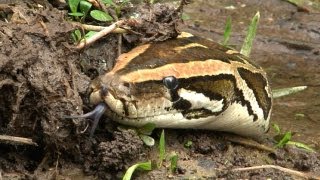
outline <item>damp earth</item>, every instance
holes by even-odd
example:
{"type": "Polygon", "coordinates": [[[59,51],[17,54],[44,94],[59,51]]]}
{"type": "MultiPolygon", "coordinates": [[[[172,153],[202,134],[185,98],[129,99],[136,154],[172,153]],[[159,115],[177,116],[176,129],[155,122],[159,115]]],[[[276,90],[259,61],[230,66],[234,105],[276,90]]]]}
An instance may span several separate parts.
{"type": "MultiPolygon", "coordinates": [[[[94,137],[90,138],[86,129],[89,121],[78,119],[71,120],[62,118],[66,115],[74,115],[89,111],[93,108],[88,102],[87,88],[93,78],[111,69],[117,56],[119,35],[111,34],[84,50],[77,50],[69,35],[78,27],[67,19],[67,6],[59,1],[32,1],[24,2],[8,1],[7,4],[0,4],[0,160],[0,179],[120,179],[129,167],[137,162],[158,161],[158,146],[150,147],[145,145],[134,130],[121,127],[104,116],[100,123],[94,137]],[[4,137],[24,137],[33,142],[25,142],[4,139],[4,137]]],[[[258,146],[275,147],[273,137],[277,134],[272,127],[258,145],[250,145],[241,142],[246,140],[228,134],[209,131],[191,130],[165,130],[166,150],[168,154],[175,152],[178,156],[178,168],[173,174],[169,169],[169,161],[165,161],[161,167],[148,172],[142,171],[135,173],[134,179],[211,179],[220,178],[232,179],[247,178],[258,179],[265,178],[290,179],[303,178],[296,174],[271,168],[253,170],[237,171],[238,168],[272,165],[301,173],[307,178],[316,179],[320,177],[320,115],[319,111],[320,105],[320,16],[319,9],[299,6],[281,0],[259,1],[208,1],[198,0],[182,8],[187,18],[180,22],[181,12],[175,11],[177,6],[168,3],[149,5],[140,4],[128,7],[124,13],[137,12],[142,16],[140,23],[127,24],[138,34],[124,36],[121,51],[126,52],[139,43],[150,41],[162,41],[176,36],[180,30],[222,42],[225,23],[229,16],[232,20],[232,33],[229,43],[236,49],[240,49],[251,19],[258,10],[261,15],[258,30],[250,57],[267,71],[273,89],[307,85],[307,90],[288,96],[275,99],[271,121],[279,126],[283,132],[291,131],[293,135],[292,140],[304,143],[316,151],[312,152],[289,145],[274,151],[258,146]]],[[[157,129],[151,134],[158,144],[161,130],[157,129]]]]}

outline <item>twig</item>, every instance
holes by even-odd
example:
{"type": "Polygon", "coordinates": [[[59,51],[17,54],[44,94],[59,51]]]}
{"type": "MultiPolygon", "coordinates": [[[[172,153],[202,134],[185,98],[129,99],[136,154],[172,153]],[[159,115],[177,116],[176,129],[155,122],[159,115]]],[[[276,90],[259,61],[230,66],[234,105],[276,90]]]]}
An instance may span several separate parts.
{"type": "Polygon", "coordinates": [[[320,176],[315,175],[310,173],[305,173],[298,171],[290,169],[275,165],[259,165],[261,166],[256,166],[241,168],[237,168],[230,170],[234,172],[241,171],[246,171],[262,169],[275,169],[289,174],[297,176],[308,179],[313,179],[320,180],[320,176]]]}
{"type": "Polygon", "coordinates": [[[92,3],[94,7],[99,8],[100,8],[100,7],[99,3],[95,0],[88,0],[88,2],[92,3]]]}
{"type": "MultiPolygon", "coordinates": [[[[76,22],[72,22],[73,25],[76,26],[80,27],[86,30],[96,31],[100,31],[106,28],[107,27],[94,25],[83,24],[76,22]]],[[[109,33],[118,33],[120,34],[127,33],[129,32],[125,29],[121,28],[117,28],[115,29],[111,32],[109,33]]]]}
{"type": "Polygon", "coordinates": [[[121,55],[122,51],[122,35],[120,34],[118,34],[118,49],[117,47],[118,51],[117,53],[118,57],[121,55]]]}
{"type": "Polygon", "coordinates": [[[259,143],[250,139],[247,139],[239,137],[226,136],[225,138],[230,141],[234,143],[235,143],[248,146],[251,147],[261,150],[273,153],[275,153],[276,150],[275,149],[259,143]]]}
{"type": "Polygon", "coordinates": [[[9,141],[15,143],[22,144],[26,144],[31,145],[38,146],[38,144],[34,142],[33,141],[32,139],[20,137],[10,136],[4,135],[0,135],[0,141],[9,141]]]}
{"type": "Polygon", "coordinates": [[[85,47],[85,46],[89,46],[90,45],[99,39],[108,34],[114,30],[118,27],[122,25],[125,21],[123,20],[119,20],[121,21],[118,21],[105,28],[99,32],[95,34],[89,38],[84,41],[81,41],[76,48],[79,49],[81,49],[85,47]]]}

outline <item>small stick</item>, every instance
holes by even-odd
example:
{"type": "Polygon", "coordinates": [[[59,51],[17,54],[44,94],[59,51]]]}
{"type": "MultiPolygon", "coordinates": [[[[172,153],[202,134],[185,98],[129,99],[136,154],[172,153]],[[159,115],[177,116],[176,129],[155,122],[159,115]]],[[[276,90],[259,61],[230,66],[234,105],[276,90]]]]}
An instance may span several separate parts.
{"type": "Polygon", "coordinates": [[[122,35],[120,34],[118,34],[118,46],[117,50],[118,48],[117,56],[119,57],[121,55],[122,49],[121,50],[122,46],[122,35]]]}
{"type": "Polygon", "coordinates": [[[37,146],[39,145],[32,140],[32,139],[20,137],[10,136],[4,135],[0,135],[0,141],[9,141],[14,143],[18,143],[32,145],[37,146]]]}
{"type": "Polygon", "coordinates": [[[251,147],[261,150],[266,151],[271,153],[275,153],[277,151],[274,148],[270,147],[267,146],[259,143],[250,139],[248,139],[240,137],[226,136],[225,138],[230,141],[234,143],[251,147]]]}
{"type": "Polygon", "coordinates": [[[315,174],[305,173],[298,171],[290,169],[275,165],[259,165],[261,166],[256,166],[241,168],[237,168],[230,170],[234,172],[241,171],[246,171],[262,169],[274,169],[279,170],[286,173],[293,175],[298,176],[303,178],[312,179],[320,180],[320,176],[314,175],[315,174]]]}
{"type": "MultiPolygon", "coordinates": [[[[77,22],[73,22],[71,23],[75,26],[79,26],[84,29],[87,30],[96,31],[100,31],[106,28],[107,27],[94,25],[82,24],[77,22]]],[[[111,32],[109,33],[120,33],[118,34],[128,33],[128,31],[122,28],[117,28],[115,29],[111,32]]]]}
{"type": "Polygon", "coordinates": [[[85,46],[89,46],[90,45],[99,39],[108,34],[114,30],[118,27],[122,25],[125,21],[123,20],[119,20],[121,21],[118,21],[105,28],[99,32],[95,34],[91,37],[84,41],[81,41],[76,48],[79,49],[81,49],[85,47],[85,46]]]}

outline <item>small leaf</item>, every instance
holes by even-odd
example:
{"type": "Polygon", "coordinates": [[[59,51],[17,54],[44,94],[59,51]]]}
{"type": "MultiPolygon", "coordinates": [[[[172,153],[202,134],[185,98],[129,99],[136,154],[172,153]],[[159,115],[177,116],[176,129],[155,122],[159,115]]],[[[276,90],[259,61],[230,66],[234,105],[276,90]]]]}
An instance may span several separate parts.
{"type": "Polygon", "coordinates": [[[80,0],[68,0],[68,2],[70,9],[72,13],[76,13],[78,8],[78,6],[80,2],[80,0]]]}
{"type": "Polygon", "coordinates": [[[277,124],[273,123],[272,126],[278,135],[279,134],[280,134],[281,131],[280,128],[277,124]]]}
{"type": "Polygon", "coordinates": [[[139,134],[150,135],[151,135],[153,131],[156,127],[157,126],[153,123],[148,123],[139,128],[138,129],[139,134]]]}
{"type": "Polygon", "coordinates": [[[192,146],[193,142],[190,140],[188,140],[184,145],[185,148],[190,148],[192,146]]]}
{"type": "Polygon", "coordinates": [[[74,13],[67,13],[71,16],[80,17],[84,15],[84,14],[80,12],[76,12],[74,13]]]}
{"type": "Polygon", "coordinates": [[[110,5],[114,5],[113,1],[111,0],[102,0],[103,3],[110,5]]]}
{"type": "Polygon", "coordinates": [[[178,156],[174,151],[172,154],[171,152],[170,159],[170,169],[172,173],[176,171],[177,168],[178,156]]]}
{"type": "Polygon", "coordinates": [[[133,165],[128,169],[123,177],[123,180],[130,180],[132,176],[132,175],[137,168],[138,171],[138,169],[146,171],[148,171],[152,170],[151,161],[147,161],[149,162],[144,162],[135,164],[133,165]]]}
{"type": "Polygon", "coordinates": [[[85,1],[80,1],[80,11],[85,15],[86,15],[92,6],[93,5],[89,2],[85,1]]]}
{"type": "Polygon", "coordinates": [[[81,31],[79,30],[75,30],[71,35],[74,42],[77,42],[81,40],[82,36],[81,31]]]}
{"type": "Polygon", "coordinates": [[[229,40],[231,33],[231,19],[230,15],[227,19],[225,28],[224,33],[224,39],[222,45],[226,46],[229,40]]]}
{"type": "Polygon", "coordinates": [[[159,167],[163,166],[162,165],[162,163],[165,158],[165,137],[164,130],[162,130],[162,131],[159,142],[159,158],[160,162],[159,163],[159,167]]]}
{"type": "Polygon", "coordinates": [[[292,137],[292,133],[290,132],[286,132],[280,141],[277,143],[276,147],[281,148],[286,145],[288,141],[290,141],[292,137]]]}
{"type": "Polygon", "coordinates": [[[273,98],[277,98],[285,96],[299,92],[304,90],[307,89],[307,86],[295,86],[297,87],[293,87],[278,89],[276,89],[272,91],[273,97],[273,98]]]}
{"type": "Polygon", "coordinates": [[[315,152],[315,150],[314,150],[307,145],[299,142],[292,141],[288,141],[287,144],[296,146],[296,147],[304,149],[310,152],[315,152]]]}
{"type": "Polygon", "coordinates": [[[90,13],[91,17],[99,21],[103,21],[104,22],[108,21],[112,21],[113,19],[110,15],[102,11],[98,10],[92,10],[90,13]]]}
{"type": "Polygon", "coordinates": [[[258,11],[255,16],[254,16],[248,29],[248,31],[244,42],[241,49],[240,53],[248,57],[250,57],[249,56],[251,52],[253,41],[255,37],[258,23],[260,18],[260,14],[258,11]]]}
{"type": "Polygon", "coordinates": [[[98,32],[94,31],[89,31],[89,32],[85,34],[84,38],[87,39],[91,37],[98,32]]]}
{"type": "Polygon", "coordinates": [[[155,142],[155,141],[152,137],[145,135],[141,134],[139,135],[141,139],[144,143],[146,145],[150,147],[154,146],[155,142]]]}
{"type": "Polygon", "coordinates": [[[189,20],[190,18],[191,17],[187,14],[183,12],[181,16],[181,19],[184,20],[189,20]]]}

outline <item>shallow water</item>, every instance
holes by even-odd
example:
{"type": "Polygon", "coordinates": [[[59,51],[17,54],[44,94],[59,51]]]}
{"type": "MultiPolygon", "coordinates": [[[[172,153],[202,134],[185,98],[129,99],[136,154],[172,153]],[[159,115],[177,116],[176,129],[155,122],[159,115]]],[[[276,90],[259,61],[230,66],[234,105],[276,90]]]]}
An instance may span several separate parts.
{"type": "MultiPolygon", "coordinates": [[[[261,65],[267,71],[271,83],[272,89],[304,85],[309,85],[308,89],[302,92],[285,97],[279,98],[274,100],[273,114],[270,122],[278,124],[283,132],[288,131],[295,132],[292,140],[305,143],[318,150],[320,149],[320,60],[320,13],[315,13],[299,12],[297,7],[284,1],[275,0],[265,1],[210,1],[198,0],[186,7],[184,12],[191,18],[185,21],[184,30],[198,35],[207,37],[219,42],[222,42],[225,22],[229,15],[232,19],[232,32],[229,44],[235,45],[236,49],[240,50],[248,26],[252,18],[258,10],[260,11],[261,17],[256,38],[253,47],[251,54],[251,58],[261,65]]],[[[276,134],[272,127],[269,133],[270,137],[276,134]]]]}

